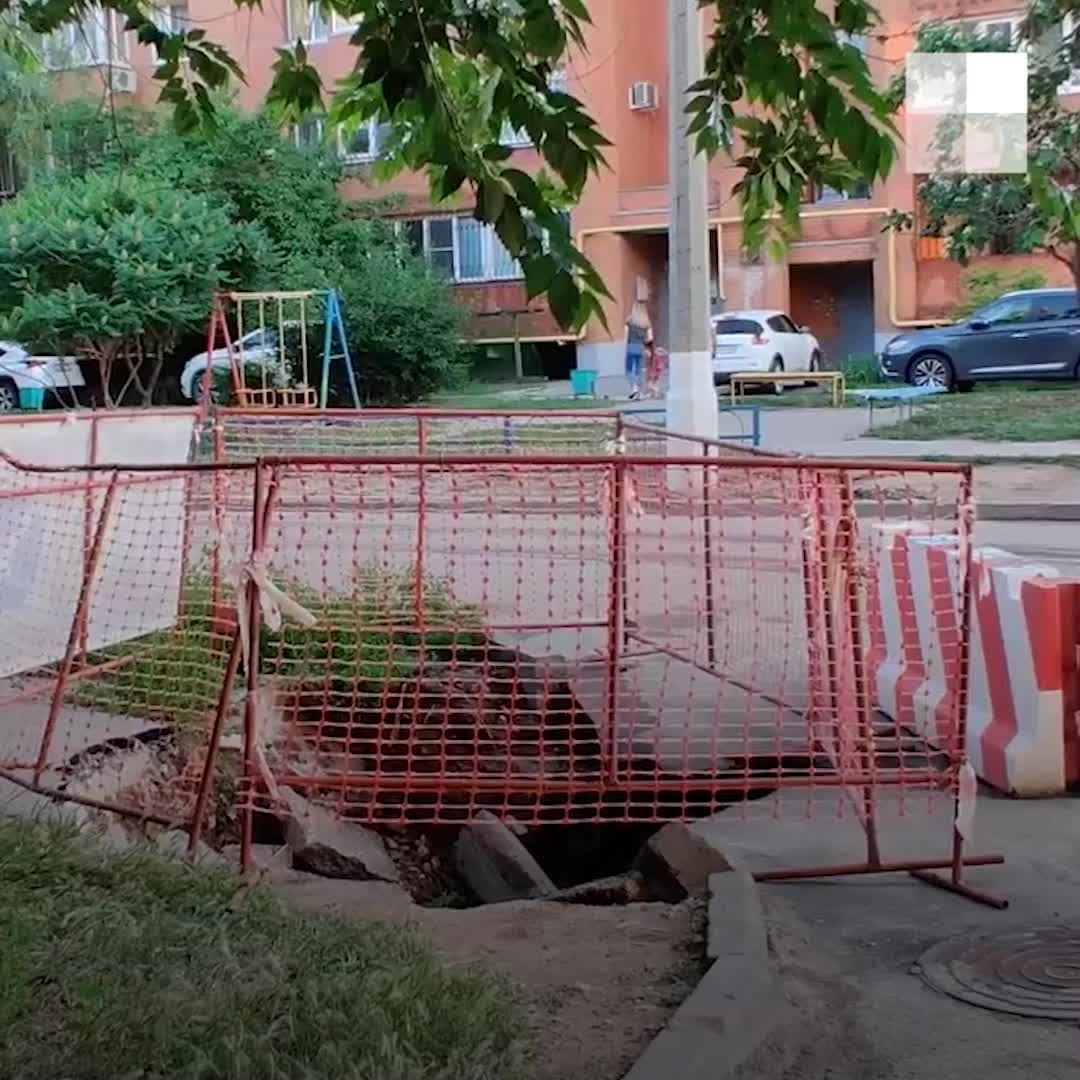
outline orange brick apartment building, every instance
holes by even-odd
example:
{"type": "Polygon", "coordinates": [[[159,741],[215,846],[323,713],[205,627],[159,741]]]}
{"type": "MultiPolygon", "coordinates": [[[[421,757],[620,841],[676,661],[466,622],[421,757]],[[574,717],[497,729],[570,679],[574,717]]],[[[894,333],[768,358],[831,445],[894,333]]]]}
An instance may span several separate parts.
{"type": "MultiPolygon", "coordinates": [[[[396,215],[428,258],[452,277],[462,300],[473,310],[469,333],[479,342],[508,343],[515,337],[561,353],[565,361],[604,372],[622,370],[622,324],[636,295],[646,296],[660,345],[667,338],[667,262],[669,213],[667,183],[667,41],[665,0],[588,0],[593,20],[587,55],[568,55],[564,71],[568,90],[583,100],[613,144],[607,154],[610,169],[591,181],[572,217],[572,228],[614,295],[607,312],[610,331],[593,322],[577,340],[558,328],[542,300],[527,301],[518,270],[489,229],[472,220],[467,204],[433,206],[423,177],[401,177],[388,188],[404,197],[396,215]]],[[[960,293],[961,267],[938,257],[914,236],[883,233],[884,216],[890,208],[914,209],[914,178],[899,166],[887,182],[848,197],[826,189],[807,193],[802,235],[782,261],[746,258],[741,251],[738,204],[732,192],[739,170],[718,158],[710,166],[711,290],[715,310],[754,306],[783,308],[816,332],[831,359],[872,352],[895,331],[946,314],[960,293]]],[[[248,77],[238,96],[243,106],[257,108],[269,84],[275,48],[298,37],[309,43],[309,53],[329,87],[348,71],[354,59],[347,22],[326,18],[303,0],[264,0],[262,10],[237,11],[230,0],[182,0],[163,11],[163,18],[200,27],[234,54],[248,77]]],[[[912,45],[912,28],[931,18],[961,19],[1002,35],[1015,32],[1024,5],[1006,0],[878,0],[884,21],[880,38],[857,42],[882,82],[899,69],[912,45]]],[[[90,88],[111,82],[115,92],[151,102],[156,95],[152,56],[101,20],[70,42],[74,55],[62,80],[82,79],[90,88]]],[[[351,166],[344,194],[367,199],[388,189],[372,187],[367,175],[382,133],[373,125],[348,140],[332,139],[351,166]]],[[[1005,262],[1037,263],[1051,282],[1063,282],[1063,268],[1048,258],[1006,257],[1005,262]]],[[[328,136],[312,121],[296,134],[301,141],[328,136]]],[[[537,162],[527,144],[513,151],[524,169],[537,162]]]]}

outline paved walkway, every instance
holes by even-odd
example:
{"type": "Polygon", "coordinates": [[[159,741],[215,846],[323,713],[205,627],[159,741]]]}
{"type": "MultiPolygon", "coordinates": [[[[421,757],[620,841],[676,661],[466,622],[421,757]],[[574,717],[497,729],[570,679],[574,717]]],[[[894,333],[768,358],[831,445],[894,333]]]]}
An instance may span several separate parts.
{"type": "MultiPolygon", "coordinates": [[[[1080,441],[1070,440],[1035,442],[986,441],[970,439],[922,440],[898,440],[867,437],[868,411],[861,408],[830,409],[782,407],[762,410],[762,448],[819,456],[953,458],[999,459],[1072,456],[1080,457],[1080,441]]],[[[888,416],[882,418],[882,424],[888,422],[888,416]]]]}
{"type": "MultiPolygon", "coordinates": [[[[1048,925],[1075,926],[1080,920],[1080,848],[1076,841],[1077,802],[1068,799],[1021,801],[982,796],[977,816],[978,850],[1005,854],[1005,865],[969,870],[970,882],[1011,900],[1009,911],[995,911],[934,889],[902,874],[765,885],[761,887],[777,961],[785,981],[788,1015],[776,1038],[737,1074],[741,1080],[863,1080],[867,1077],[895,1080],[966,1080],[975,1076],[990,1080],[1073,1080],[1080,1060],[1080,1030],[1073,1024],[1018,1019],[962,1004],[931,990],[913,970],[914,961],[934,942],[969,932],[1048,925]]],[[[808,821],[796,806],[793,820],[769,820],[772,797],[757,805],[763,820],[741,821],[727,813],[700,827],[725,849],[744,855],[752,868],[817,865],[850,861],[859,854],[859,834],[849,813],[844,820],[827,811],[808,821]]],[[[928,815],[911,799],[904,819],[892,819],[882,833],[886,857],[943,855],[948,851],[949,814],[928,815]]]]}

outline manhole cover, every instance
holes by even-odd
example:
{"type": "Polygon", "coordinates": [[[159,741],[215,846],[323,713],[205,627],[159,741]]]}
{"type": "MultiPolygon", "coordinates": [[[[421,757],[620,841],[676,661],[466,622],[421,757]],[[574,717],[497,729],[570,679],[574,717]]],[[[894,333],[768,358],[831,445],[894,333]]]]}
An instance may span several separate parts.
{"type": "Polygon", "coordinates": [[[1053,926],[947,940],[929,949],[918,962],[921,974],[929,985],[959,1000],[984,1008],[1025,1017],[1061,1020],[1080,1020],[1080,928],[1053,926]]]}

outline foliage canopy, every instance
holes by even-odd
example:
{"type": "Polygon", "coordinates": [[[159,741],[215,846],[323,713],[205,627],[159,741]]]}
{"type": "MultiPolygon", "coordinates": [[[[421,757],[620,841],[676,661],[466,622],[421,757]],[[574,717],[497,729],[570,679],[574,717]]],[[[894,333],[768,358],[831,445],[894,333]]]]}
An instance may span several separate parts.
{"type": "MultiPolygon", "coordinates": [[[[279,50],[267,103],[280,121],[294,121],[313,111],[327,111],[332,122],[352,127],[372,117],[394,124],[397,167],[425,170],[440,198],[471,187],[479,219],[493,223],[503,243],[522,263],[530,295],[546,293],[560,322],[581,325],[600,310],[605,285],[572,242],[561,208],[578,200],[589,176],[604,167],[605,136],[577,98],[561,90],[553,77],[567,56],[586,47],[590,14],[584,0],[324,0],[322,8],[354,23],[355,66],[328,99],[303,42],[279,50]],[[527,132],[554,183],[545,185],[515,166],[501,135],[506,126],[527,132]],[[466,111],[464,96],[481,87],[478,104],[466,111]]],[[[812,0],[697,0],[710,28],[704,78],[688,89],[689,129],[702,153],[731,150],[746,173],[740,184],[747,246],[755,250],[770,239],[778,243],[797,233],[799,207],[807,184],[822,183],[841,189],[886,175],[894,159],[893,102],[873,84],[855,36],[873,35],[881,20],[869,0],[837,0],[829,15],[812,0]]],[[[157,76],[181,132],[216,122],[215,92],[244,75],[237,61],[211,37],[213,26],[168,33],[155,24],[153,7],[145,0],[104,0],[159,57],[157,76]]],[[[0,0],[0,15],[39,35],[77,20],[87,8],[80,0],[0,0]]],[[[255,0],[232,0],[241,9],[255,0]]]]}

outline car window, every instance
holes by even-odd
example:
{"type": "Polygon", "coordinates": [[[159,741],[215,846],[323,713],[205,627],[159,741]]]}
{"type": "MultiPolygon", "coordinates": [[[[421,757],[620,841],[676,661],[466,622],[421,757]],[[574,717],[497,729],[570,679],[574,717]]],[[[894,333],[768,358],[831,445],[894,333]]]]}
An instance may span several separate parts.
{"type": "Polygon", "coordinates": [[[1000,299],[977,314],[973,317],[992,324],[1003,324],[1026,321],[1031,318],[1032,306],[1032,298],[1025,296],[1000,299]]]}
{"type": "Polygon", "coordinates": [[[783,318],[780,316],[771,316],[766,321],[766,325],[775,332],[780,333],[785,333],[789,332],[785,327],[783,318]]]}
{"type": "Polygon", "coordinates": [[[269,332],[263,329],[248,332],[239,342],[240,347],[245,350],[251,349],[263,346],[265,343],[269,332]]]}
{"type": "Polygon", "coordinates": [[[756,320],[734,318],[718,319],[714,324],[714,331],[716,335],[742,334],[757,335],[761,333],[762,327],[756,320]]]}
{"type": "Polygon", "coordinates": [[[1032,318],[1037,321],[1049,321],[1057,319],[1074,319],[1078,317],[1078,308],[1077,297],[1075,293],[1066,294],[1048,294],[1034,297],[1032,308],[1032,318]]]}

